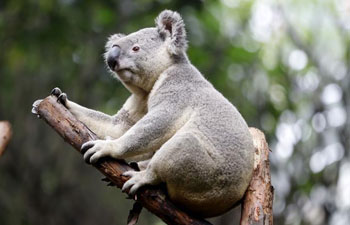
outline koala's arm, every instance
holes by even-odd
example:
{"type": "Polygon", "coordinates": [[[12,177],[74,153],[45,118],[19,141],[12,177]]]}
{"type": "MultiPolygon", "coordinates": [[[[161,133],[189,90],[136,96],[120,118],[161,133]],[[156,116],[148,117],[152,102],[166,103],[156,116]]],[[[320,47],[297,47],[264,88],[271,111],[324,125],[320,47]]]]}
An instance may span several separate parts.
{"type": "Polygon", "coordinates": [[[106,139],[106,137],[110,137],[113,139],[119,138],[145,114],[146,108],[146,98],[133,95],[131,95],[124,104],[122,108],[118,112],[116,115],[112,116],[106,114],[95,110],[89,109],[71,101],[67,100],[66,105],[70,112],[86,125],[90,129],[101,139],[106,139]]]}
{"type": "Polygon", "coordinates": [[[174,114],[175,110],[170,107],[159,107],[158,109],[154,109],[149,112],[123,135],[118,139],[114,141],[118,147],[117,158],[126,158],[157,150],[168,140],[173,136],[177,129],[174,127],[181,126],[177,120],[178,117],[174,114]]]}
{"type": "Polygon", "coordinates": [[[84,157],[85,161],[92,163],[94,163],[101,157],[109,156],[120,159],[124,159],[144,154],[149,152],[153,152],[160,148],[163,144],[171,138],[175,133],[187,120],[187,116],[181,116],[179,108],[172,107],[168,105],[165,107],[163,106],[152,109],[141,119],[118,139],[114,140],[100,140],[87,142],[82,147],[82,151],[85,152],[84,157]]]}

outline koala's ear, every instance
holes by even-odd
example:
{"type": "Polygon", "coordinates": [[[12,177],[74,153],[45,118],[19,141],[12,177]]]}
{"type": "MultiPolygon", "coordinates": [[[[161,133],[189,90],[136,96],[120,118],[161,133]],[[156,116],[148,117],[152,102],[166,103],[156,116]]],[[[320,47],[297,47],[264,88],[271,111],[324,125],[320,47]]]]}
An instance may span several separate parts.
{"type": "Polygon", "coordinates": [[[169,10],[163,10],[155,20],[156,26],[161,37],[165,40],[169,39],[169,44],[168,48],[170,53],[176,55],[180,54],[182,52],[186,51],[187,47],[187,43],[185,25],[179,13],[169,10]]]}
{"type": "Polygon", "coordinates": [[[127,36],[124,34],[119,33],[117,34],[111,35],[108,39],[106,44],[105,47],[106,51],[107,51],[113,46],[114,42],[121,38],[122,37],[127,36]]]}

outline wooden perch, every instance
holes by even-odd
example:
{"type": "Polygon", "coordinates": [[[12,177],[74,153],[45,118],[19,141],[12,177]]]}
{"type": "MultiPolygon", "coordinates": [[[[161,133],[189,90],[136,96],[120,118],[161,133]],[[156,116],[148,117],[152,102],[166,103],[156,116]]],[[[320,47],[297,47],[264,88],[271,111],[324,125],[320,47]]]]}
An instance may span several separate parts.
{"type": "Polygon", "coordinates": [[[271,182],[270,170],[268,154],[269,156],[269,148],[266,141],[263,133],[259,130],[255,128],[249,128],[253,138],[255,150],[255,155],[254,170],[252,179],[249,186],[242,203],[241,220],[240,225],[273,225],[273,210],[272,212],[273,196],[274,191],[271,182]]]}
{"type": "MultiPolygon", "coordinates": [[[[253,137],[256,154],[253,177],[242,204],[242,212],[241,225],[250,225],[255,224],[272,225],[272,210],[273,190],[270,181],[268,154],[269,150],[263,133],[254,128],[249,128],[253,137]]],[[[82,144],[88,141],[97,139],[96,135],[92,132],[81,122],[76,119],[64,106],[57,102],[57,98],[53,96],[49,96],[40,103],[37,109],[38,115],[42,118],[55,130],[62,136],[64,140],[70,144],[80,152],[80,148],[82,144]]],[[[169,225],[209,225],[210,223],[202,219],[198,218],[183,211],[171,203],[164,191],[158,187],[148,187],[140,189],[135,200],[151,212],[156,215],[169,225]]],[[[123,161],[107,158],[94,166],[120,189],[129,178],[122,176],[123,172],[133,169],[123,161]]]]}
{"type": "Polygon", "coordinates": [[[0,121],[0,157],[3,154],[10,140],[12,135],[12,131],[10,123],[7,121],[0,121]]]}
{"type": "MultiPolygon", "coordinates": [[[[64,106],[57,102],[57,98],[53,96],[49,96],[40,103],[37,109],[38,115],[43,119],[67,142],[80,152],[80,148],[82,144],[88,141],[97,139],[96,135],[92,132],[81,122],[76,119],[64,106]]],[[[174,205],[160,188],[154,187],[148,187],[146,188],[141,188],[138,193],[136,201],[143,204],[141,205],[160,218],[166,223],[172,225],[209,225],[210,223],[202,219],[194,217],[183,211],[174,205]]],[[[128,170],[133,170],[130,166],[123,161],[107,158],[94,166],[109,179],[120,189],[129,178],[122,176],[123,173],[128,170]]]]}

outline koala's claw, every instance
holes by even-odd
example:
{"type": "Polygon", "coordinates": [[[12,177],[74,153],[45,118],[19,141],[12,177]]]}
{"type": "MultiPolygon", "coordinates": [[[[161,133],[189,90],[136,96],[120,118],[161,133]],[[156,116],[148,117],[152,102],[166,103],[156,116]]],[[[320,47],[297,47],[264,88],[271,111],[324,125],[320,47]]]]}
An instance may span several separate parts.
{"type": "Polygon", "coordinates": [[[136,171],[129,171],[125,172],[121,175],[131,177],[127,182],[125,182],[122,188],[122,191],[125,192],[129,189],[129,194],[131,195],[135,195],[138,189],[143,186],[147,183],[144,178],[143,171],[140,172],[136,171]]]}
{"type": "Polygon", "coordinates": [[[62,105],[66,106],[66,101],[67,103],[68,98],[66,94],[67,93],[62,93],[58,96],[57,101],[58,103],[59,101],[62,105]]]}
{"type": "Polygon", "coordinates": [[[97,158],[98,157],[94,155],[99,154],[101,154],[94,148],[89,149],[86,153],[85,153],[83,157],[85,162],[89,164],[93,164],[97,162],[99,157],[97,158]],[[93,157],[94,156],[96,157],[93,157]]]}
{"type": "Polygon", "coordinates": [[[60,88],[56,87],[53,89],[52,90],[50,94],[57,97],[57,102],[59,102],[63,105],[66,106],[66,103],[68,99],[67,94],[62,92],[60,88]]]}
{"type": "Polygon", "coordinates": [[[89,141],[82,145],[81,150],[81,151],[84,155],[83,157],[85,162],[88,163],[92,163],[91,160],[92,156],[96,153],[96,154],[98,153],[98,149],[95,146],[95,142],[93,141],[89,141]]]}
{"type": "Polygon", "coordinates": [[[84,155],[83,157],[86,163],[95,164],[100,158],[110,155],[110,152],[105,148],[106,144],[105,141],[97,140],[95,141],[89,141],[82,145],[81,150],[81,151],[84,155]]]}
{"type": "Polygon", "coordinates": [[[94,146],[94,142],[90,141],[85,143],[81,146],[81,153],[85,154],[86,151],[94,146]]]}
{"type": "Polygon", "coordinates": [[[50,94],[55,96],[58,97],[62,94],[62,90],[61,92],[60,88],[56,87],[53,89],[52,90],[50,94]]]}

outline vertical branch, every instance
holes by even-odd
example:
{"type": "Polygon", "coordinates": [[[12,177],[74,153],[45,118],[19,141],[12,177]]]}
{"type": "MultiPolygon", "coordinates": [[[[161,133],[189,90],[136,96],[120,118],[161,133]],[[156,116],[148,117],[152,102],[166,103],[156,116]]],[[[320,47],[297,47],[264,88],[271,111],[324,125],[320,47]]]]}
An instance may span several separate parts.
{"type": "Polygon", "coordinates": [[[269,148],[264,135],[261,131],[255,128],[249,128],[253,138],[255,150],[255,157],[253,177],[247,190],[244,198],[242,204],[241,220],[240,225],[251,225],[255,224],[264,225],[273,225],[273,213],[272,209],[273,201],[273,188],[271,184],[270,168],[268,154],[269,156],[269,148]]]}
{"type": "Polygon", "coordinates": [[[0,121],[0,157],[3,154],[12,136],[12,131],[10,123],[7,121],[0,121]]]}

